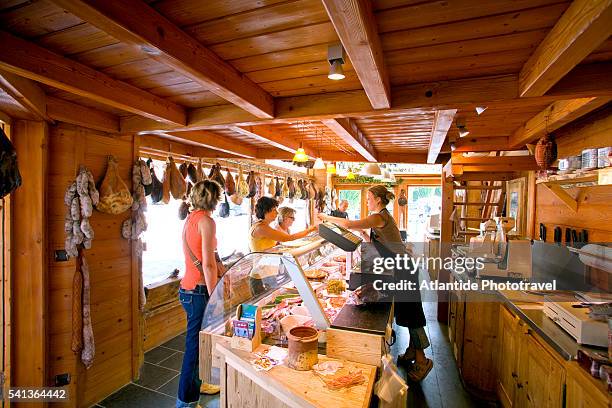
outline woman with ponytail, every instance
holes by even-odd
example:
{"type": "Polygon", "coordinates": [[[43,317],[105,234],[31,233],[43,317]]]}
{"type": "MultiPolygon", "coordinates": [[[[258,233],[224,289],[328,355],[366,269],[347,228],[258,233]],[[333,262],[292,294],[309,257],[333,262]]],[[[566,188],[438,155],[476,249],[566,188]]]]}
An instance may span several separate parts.
{"type": "MultiPolygon", "coordinates": [[[[370,214],[366,218],[359,220],[351,220],[335,217],[320,213],[318,217],[324,221],[328,221],[349,229],[359,230],[370,229],[369,240],[376,249],[377,255],[383,257],[393,257],[397,254],[403,255],[408,253],[406,248],[402,242],[399,229],[392,216],[385,207],[396,197],[383,184],[370,187],[367,193],[367,204],[370,214]]],[[[426,322],[418,289],[411,292],[412,298],[406,303],[396,303],[394,308],[396,323],[401,326],[408,327],[410,335],[410,343],[404,354],[399,357],[399,362],[411,364],[408,375],[412,381],[421,381],[432,370],[433,362],[425,356],[424,351],[430,344],[424,328],[426,322]]],[[[414,275],[407,271],[403,270],[398,274],[396,273],[395,280],[406,279],[414,281],[418,279],[418,270],[414,275]]]]}

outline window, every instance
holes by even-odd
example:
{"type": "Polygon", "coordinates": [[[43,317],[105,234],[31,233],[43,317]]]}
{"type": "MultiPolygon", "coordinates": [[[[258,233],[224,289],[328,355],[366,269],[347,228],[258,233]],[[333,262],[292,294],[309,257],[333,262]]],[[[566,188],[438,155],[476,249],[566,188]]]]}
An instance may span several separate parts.
{"type": "MultiPolygon", "coordinates": [[[[166,279],[176,268],[181,278],[184,274],[184,259],[182,245],[182,233],[184,221],[179,219],[178,210],[182,201],[171,198],[168,204],[159,203],[153,204],[149,195],[147,201],[148,206],[145,215],[148,226],[147,230],[143,234],[143,240],[146,244],[146,249],[143,253],[143,283],[146,285],[166,279]]],[[[234,204],[228,199],[230,207],[230,217],[222,218],[218,216],[219,207],[213,214],[213,218],[216,222],[218,249],[219,254],[222,258],[231,255],[234,251],[248,253],[249,208],[251,200],[245,198],[240,206],[234,204]]],[[[153,160],[156,175],[161,180],[165,164],[161,161],[153,160]]],[[[222,196],[222,202],[226,198],[222,196]]]]}
{"type": "Polygon", "coordinates": [[[429,215],[440,214],[441,208],[441,187],[437,186],[417,186],[408,188],[408,232],[412,239],[422,242],[429,220],[429,215]]]}
{"type": "Polygon", "coordinates": [[[293,209],[296,211],[295,218],[294,222],[290,229],[290,233],[295,233],[301,231],[305,229],[307,225],[308,215],[309,209],[308,204],[308,200],[294,199],[292,200],[288,199],[284,199],[282,203],[278,207],[288,207],[293,209]]]}
{"type": "Polygon", "coordinates": [[[349,204],[347,211],[350,220],[357,220],[361,218],[361,198],[362,194],[361,190],[340,190],[338,195],[339,201],[347,200],[349,204]]]}

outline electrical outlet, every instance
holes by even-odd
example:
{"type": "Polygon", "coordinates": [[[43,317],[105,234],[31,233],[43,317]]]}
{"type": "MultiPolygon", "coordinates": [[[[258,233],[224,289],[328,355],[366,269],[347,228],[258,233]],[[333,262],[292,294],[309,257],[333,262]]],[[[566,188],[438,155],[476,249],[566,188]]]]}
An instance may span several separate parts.
{"type": "Polygon", "coordinates": [[[70,379],[71,381],[70,374],[68,373],[62,373],[64,374],[59,374],[55,376],[55,386],[58,387],[66,386],[66,385],[70,384],[70,379]]]}
{"type": "Polygon", "coordinates": [[[69,258],[67,252],[64,250],[56,250],[54,251],[55,257],[55,261],[58,262],[63,262],[68,261],[69,258]]]}

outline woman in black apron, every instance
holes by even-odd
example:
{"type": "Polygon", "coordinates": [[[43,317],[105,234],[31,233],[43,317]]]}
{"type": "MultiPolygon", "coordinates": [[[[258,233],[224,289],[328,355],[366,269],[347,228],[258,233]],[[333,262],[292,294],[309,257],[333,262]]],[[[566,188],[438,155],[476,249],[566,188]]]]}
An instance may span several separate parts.
{"type": "MultiPolygon", "coordinates": [[[[401,239],[400,232],[392,216],[386,208],[387,204],[396,197],[383,185],[376,185],[369,189],[367,195],[367,204],[371,215],[361,220],[349,220],[318,213],[319,219],[332,222],[346,228],[358,230],[370,229],[369,239],[372,244],[365,252],[377,252],[372,256],[387,258],[395,258],[396,254],[403,255],[408,253],[401,239]]],[[[425,357],[424,351],[430,344],[425,331],[426,320],[423,311],[418,283],[418,271],[414,273],[404,269],[396,270],[395,280],[405,279],[416,284],[416,290],[406,292],[406,297],[397,302],[396,297],[395,314],[396,324],[409,328],[410,342],[405,353],[398,358],[399,363],[412,363],[408,372],[409,378],[414,381],[421,381],[432,370],[433,362],[425,357]]],[[[369,254],[364,254],[365,258],[369,254]]]]}

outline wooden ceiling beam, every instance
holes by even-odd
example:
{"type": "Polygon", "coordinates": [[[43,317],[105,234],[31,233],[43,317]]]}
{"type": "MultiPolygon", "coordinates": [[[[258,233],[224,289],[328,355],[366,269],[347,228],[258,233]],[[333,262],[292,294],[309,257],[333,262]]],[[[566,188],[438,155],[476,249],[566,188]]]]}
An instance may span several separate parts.
{"type": "Polygon", "coordinates": [[[140,136],[139,147],[139,153],[141,157],[146,157],[148,153],[154,153],[162,158],[170,155],[188,158],[205,158],[237,158],[236,156],[216,150],[194,145],[190,145],[169,139],[156,134],[144,134],[140,136]]]}
{"type": "Polygon", "coordinates": [[[391,101],[389,79],[384,61],[381,43],[378,33],[377,25],[370,1],[346,0],[323,0],[324,5],[337,34],[350,58],[352,64],[371,104],[374,109],[387,109],[391,107],[391,101]]]}
{"type": "Polygon", "coordinates": [[[204,130],[197,130],[195,131],[172,132],[164,134],[160,134],[161,137],[181,142],[187,144],[199,146],[246,158],[257,158],[257,147],[243,143],[240,141],[231,139],[213,132],[204,130]]]}
{"type": "Polygon", "coordinates": [[[427,163],[432,164],[436,163],[436,160],[446,139],[448,131],[453,122],[453,120],[457,112],[457,109],[453,109],[449,110],[440,110],[436,111],[428,151],[427,163]]]}
{"type": "Polygon", "coordinates": [[[583,98],[557,101],[548,106],[545,110],[539,113],[529,120],[512,135],[509,140],[509,146],[512,148],[518,148],[535,141],[548,132],[552,132],[569,123],[609,102],[611,98],[598,97],[600,98],[583,98]]]}
{"type": "Polygon", "coordinates": [[[612,0],[574,0],[565,12],[526,62],[520,72],[519,83],[520,96],[542,96],[557,82],[612,35],[612,0]]]}
{"type": "MultiPolygon", "coordinates": [[[[259,148],[257,158],[262,159],[292,160],[294,153],[279,149],[271,148],[259,148]]],[[[321,151],[320,154],[324,161],[344,161],[349,162],[362,161],[361,156],[354,154],[350,154],[340,151],[321,151]]],[[[314,160],[314,155],[310,157],[314,160]]]]}
{"type": "Polygon", "coordinates": [[[157,122],[162,121],[173,125],[186,126],[186,115],[184,109],[179,106],[131,85],[114,79],[81,63],[66,58],[6,32],[0,30],[0,43],[4,44],[0,55],[0,68],[10,72],[80,96],[120,109],[152,119],[157,122]]]}
{"type": "Polygon", "coordinates": [[[347,118],[339,118],[335,119],[326,119],[321,122],[360,154],[366,161],[373,162],[377,162],[378,153],[372,144],[358,126],[354,120],[347,118]]]}
{"type": "MultiPolygon", "coordinates": [[[[361,90],[344,91],[313,95],[276,98],[275,103],[276,118],[270,120],[258,118],[233,105],[225,105],[197,108],[190,111],[188,125],[182,128],[199,129],[207,129],[232,125],[244,126],[262,124],[294,122],[298,120],[321,120],[342,117],[358,117],[379,116],[384,113],[397,114],[404,112],[414,113],[419,110],[469,108],[475,105],[493,106],[501,102],[506,109],[535,101],[549,103],[559,100],[575,98],[575,95],[612,97],[612,76],[608,74],[612,68],[612,63],[599,63],[577,68],[569,74],[545,96],[526,99],[518,96],[518,76],[513,74],[443,81],[411,85],[394,88],[392,106],[390,110],[373,110],[366,94],[361,90]]],[[[121,124],[122,132],[136,132],[148,130],[170,130],[178,127],[163,124],[137,117],[124,117],[121,124]]]]}
{"type": "Polygon", "coordinates": [[[53,120],[47,115],[47,109],[46,94],[35,82],[9,72],[0,71],[0,87],[10,96],[25,109],[31,113],[37,118],[53,124],[53,120]]]}
{"type": "Polygon", "coordinates": [[[243,126],[245,127],[234,126],[229,128],[235,132],[266,143],[273,147],[289,152],[293,154],[301,146],[309,157],[316,157],[316,153],[314,149],[309,146],[283,134],[269,125],[259,125],[257,126],[243,126]]]}
{"type": "Polygon", "coordinates": [[[61,99],[50,96],[47,96],[47,101],[46,110],[49,117],[55,120],[85,127],[111,133],[119,133],[119,117],[112,114],[61,99]]]}
{"type": "Polygon", "coordinates": [[[514,150],[509,148],[509,137],[492,137],[470,138],[466,137],[464,138],[459,138],[454,142],[455,146],[454,152],[458,153],[461,152],[478,152],[497,151],[514,150]]]}
{"type": "Polygon", "coordinates": [[[223,98],[260,118],[272,118],[274,114],[274,102],[272,96],[217,55],[171,22],[142,0],[123,0],[119,1],[97,0],[52,0],[58,5],[121,41],[138,45],[154,58],[201,84],[213,93],[223,98]]]}
{"type": "Polygon", "coordinates": [[[462,153],[453,153],[451,156],[452,165],[476,165],[491,166],[506,165],[529,166],[535,165],[535,157],[531,155],[509,156],[466,156],[462,153]]]}

